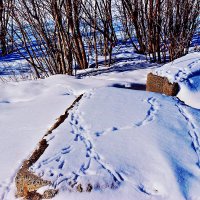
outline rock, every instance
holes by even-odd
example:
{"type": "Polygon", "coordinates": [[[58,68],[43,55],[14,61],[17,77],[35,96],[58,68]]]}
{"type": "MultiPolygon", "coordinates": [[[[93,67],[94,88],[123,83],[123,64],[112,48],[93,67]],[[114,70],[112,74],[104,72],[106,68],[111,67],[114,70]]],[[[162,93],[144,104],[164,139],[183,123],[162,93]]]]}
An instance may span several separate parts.
{"type": "Polygon", "coordinates": [[[39,142],[38,147],[39,148],[35,149],[35,150],[31,156],[28,160],[29,167],[39,159],[40,157],[44,152],[48,146],[47,141],[44,139],[43,139],[39,142]]]}
{"type": "Polygon", "coordinates": [[[17,174],[17,175],[15,179],[15,183],[17,188],[17,192],[16,196],[19,197],[27,196],[27,194],[31,192],[35,192],[38,189],[44,186],[50,185],[52,183],[49,181],[43,180],[43,179],[30,172],[26,167],[22,167],[17,174]]]}
{"type": "Polygon", "coordinates": [[[30,192],[34,192],[38,189],[44,186],[50,185],[52,183],[49,181],[43,180],[42,178],[36,175],[29,171],[29,167],[38,160],[48,146],[47,141],[43,139],[39,142],[38,147],[33,153],[29,159],[24,161],[24,162],[21,168],[18,172],[15,178],[15,183],[17,188],[17,192],[16,196],[18,197],[22,197],[27,196],[28,193],[30,192]]]}
{"type": "Polygon", "coordinates": [[[43,199],[50,199],[54,197],[55,197],[55,196],[58,192],[58,190],[50,189],[48,190],[46,190],[42,196],[43,199]]]}
{"type": "Polygon", "coordinates": [[[179,91],[179,87],[178,83],[170,83],[168,79],[165,77],[163,77],[149,73],[147,77],[146,90],[147,91],[155,92],[160,93],[167,94],[165,95],[171,96],[175,96],[177,95],[179,91]]]}
{"type": "Polygon", "coordinates": [[[28,192],[26,196],[25,197],[26,200],[41,200],[42,199],[42,195],[41,195],[38,193],[34,191],[32,192],[28,192]]]}

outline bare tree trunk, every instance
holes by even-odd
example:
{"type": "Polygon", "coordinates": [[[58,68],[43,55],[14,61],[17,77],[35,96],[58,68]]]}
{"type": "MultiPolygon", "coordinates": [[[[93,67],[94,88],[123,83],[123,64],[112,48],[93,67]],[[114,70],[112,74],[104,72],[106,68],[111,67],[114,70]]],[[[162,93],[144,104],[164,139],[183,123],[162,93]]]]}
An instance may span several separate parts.
{"type": "Polygon", "coordinates": [[[3,56],[7,54],[7,50],[6,39],[6,33],[7,31],[5,25],[4,11],[5,7],[4,9],[4,4],[3,0],[0,0],[0,44],[1,52],[3,56]]]}
{"type": "Polygon", "coordinates": [[[97,40],[96,27],[97,29],[96,25],[97,27],[97,0],[95,0],[94,16],[94,20],[93,24],[94,22],[93,34],[94,40],[94,44],[95,58],[95,65],[97,69],[98,67],[98,53],[97,40]]]}

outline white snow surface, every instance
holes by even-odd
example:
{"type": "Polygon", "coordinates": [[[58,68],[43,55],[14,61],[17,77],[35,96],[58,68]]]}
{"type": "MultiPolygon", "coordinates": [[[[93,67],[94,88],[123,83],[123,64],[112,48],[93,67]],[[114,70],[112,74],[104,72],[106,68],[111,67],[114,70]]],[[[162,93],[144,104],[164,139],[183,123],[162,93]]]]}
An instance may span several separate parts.
{"type": "Polygon", "coordinates": [[[200,100],[199,102],[200,96],[200,52],[194,52],[173,61],[167,64],[166,64],[160,68],[156,69],[153,73],[160,76],[167,77],[170,82],[178,82],[180,86],[180,91],[178,95],[179,98],[187,104],[200,109],[200,100]]]}
{"type": "Polygon", "coordinates": [[[76,78],[65,75],[56,75],[43,80],[28,80],[31,78],[27,73],[27,66],[26,61],[19,59],[18,61],[15,56],[0,61],[1,64],[0,69],[0,134],[1,138],[0,143],[0,195],[0,199],[7,199],[12,200],[14,195],[10,198],[9,194],[14,192],[14,178],[17,171],[21,165],[24,159],[28,158],[28,157],[34,149],[39,141],[47,131],[55,122],[57,117],[64,113],[66,109],[70,106],[77,96],[93,88],[95,88],[111,86],[118,83],[125,87],[132,83],[146,84],[146,76],[152,69],[158,65],[148,63],[143,56],[134,54],[130,49],[128,49],[129,53],[119,53],[116,58],[120,60],[110,68],[102,67],[101,65],[100,69],[89,69],[83,72],[79,72],[76,78]],[[23,79],[28,79],[27,81],[23,81],[23,79]]]}
{"type": "Polygon", "coordinates": [[[0,200],[6,194],[13,179],[23,160],[27,158],[29,154],[33,151],[39,141],[55,121],[57,117],[61,115],[70,104],[74,101],[75,97],[73,94],[67,92],[65,84],[57,84],[47,79],[47,80],[30,81],[17,83],[13,82],[0,85],[0,134],[1,138],[0,143],[0,192],[0,200]]]}
{"type": "Polygon", "coordinates": [[[188,78],[190,76],[191,76],[198,71],[200,71],[200,52],[193,52],[195,53],[190,53],[169,63],[165,64],[165,65],[158,69],[156,69],[154,73],[161,76],[166,77],[168,78],[170,82],[181,82],[188,78]]]}
{"type": "Polygon", "coordinates": [[[31,167],[31,171],[43,177],[44,179],[52,181],[53,187],[59,188],[61,192],[55,199],[61,200],[67,198],[72,199],[136,199],[140,200],[149,199],[189,199],[194,200],[199,198],[200,194],[200,168],[199,133],[200,129],[198,120],[200,116],[199,110],[193,109],[179,102],[176,98],[168,97],[162,95],[140,91],[128,90],[116,88],[101,88],[86,92],[83,97],[70,113],[67,120],[47,138],[49,146],[45,152],[35,164],[31,167]],[[75,189],[70,192],[70,185],[81,183],[84,191],[82,195],[75,191],[75,189]],[[93,190],[90,194],[85,191],[89,183],[93,185],[93,190]]]}
{"type": "MultiPolygon", "coordinates": [[[[200,108],[200,95],[199,53],[193,53],[161,67],[147,62],[142,58],[130,52],[132,59],[122,59],[127,53],[118,55],[119,62],[115,64],[110,68],[100,67],[100,69],[89,69],[84,72],[79,72],[76,78],[65,75],[56,75],[43,80],[38,80],[15,82],[0,82],[0,184],[0,200],[15,200],[15,190],[14,177],[24,159],[28,158],[38,142],[61,114],[65,111],[80,94],[84,94],[82,98],[70,112],[69,117],[47,138],[49,146],[45,152],[30,170],[53,183],[52,188],[59,188],[61,192],[53,199],[60,200],[68,199],[75,200],[121,199],[126,200],[133,199],[142,200],[149,199],[168,200],[181,199],[198,200],[200,195],[200,126],[199,122],[200,116],[200,110],[191,107],[200,108]],[[155,69],[154,73],[168,77],[172,82],[176,79],[181,87],[178,97],[192,107],[187,106],[176,98],[168,97],[158,94],[143,91],[115,88],[121,86],[125,88],[130,87],[132,83],[145,84],[147,74],[155,69]],[[79,193],[74,190],[70,191],[69,184],[82,183],[84,193],[79,193]],[[93,185],[92,193],[84,192],[89,183],[93,185]]],[[[41,187],[40,192],[45,190],[41,187]]]]}
{"type": "MultiPolygon", "coordinates": [[[[117,72],[114,65],[112,69],[104,68],[98,70],[93,69],[82,74],[79,73],[80,79],[63,75],[53,76],[43,80],[19,81],[22,77],[17,77],[1,76],[2,82],[0,79],[0,134],[1,138],[0,143],[0,162],[0,199],[14,199],[15,186],[14,185],[14,178],[17,171],[21,165],[24,159],[28,158],[38,142],[55,122],[57,117],[64,113],[66,109],[70,106],[77,96],[93,88],[111,86],[119,82],[126,87],[130,83],[135,82],[145,84],[146,80],[146,75],[151,69],[151,65],[147,63],[144,59],[141,61],[136,58],[131,61],[127,61],[128,65],[127,71],[117,72]],[[93,73],[92,78],[87,76],[88,73],[93,73]],[[140,65],[144,65],[144,69],[140,69],[140,65]],[[138,74],[140,74],[140,81],[138,81],[138,74]],[[20,82],[14,82],[13,80],[16,80],[20,82]],[[10,198],[10,193],[12,194],[10,198]]],[[[124,61],[116,67],[121,69],[126,62],[124,61]]],[[[16,75],[19,72],[15,72],[16,75]]]]}

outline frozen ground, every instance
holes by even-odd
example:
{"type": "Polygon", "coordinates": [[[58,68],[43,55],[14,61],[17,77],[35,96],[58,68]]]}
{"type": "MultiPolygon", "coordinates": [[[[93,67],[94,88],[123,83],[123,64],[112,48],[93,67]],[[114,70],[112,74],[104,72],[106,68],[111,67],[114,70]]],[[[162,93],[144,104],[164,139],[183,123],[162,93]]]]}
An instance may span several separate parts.
{"type": "MultiPolygon", "coordinates": [[[[199,122],[200,116],[200,111],[191,107],[200,108],[198,99],[200,84],[198,69],[199,65],[199,53],[195,53],[162,67],[147,63],[143,57],[128,51],[116,55],[117,61],[111,68],[90,69],[83,72],[78,72],[76,78],[63,75],[52,76],[44,80],[38,80],[15,82],[11,81],[7,82],[0,81],[0,153],[0,199],[14,200],[15,188],[13,182],[16,171],[36,146],[37,143],[56,120],[71,104],[77,96],[84,93],[83,97],[71,112],[69,117],[48,139],[50,146],[31,170],[54,182],[53,187],[60,188],[61,193],[54,199],[58,200],[69,199],[96,199],[136,199],[140,200],[151,199],[185,199],[198,200],[200,193],[200,172],[199,165],[200,153],[199,148],[200,126],[199,122]],[[174,68],[180,69],[182,65],[184,73],[179,73],[178,80],[181,85],[181,91],[178,97],[192,107],[187,106],[174,98],[148,92],[121,89],[139,87],[144,88],[147,73],[156,69],[157,72],[167,74],[171,69],[174,78],[174,68]],[[66,191],[66,185],[81,182],[86,187],[89,182],[95,188],[92,193],[80,193],[66,191]],[[192,88],[191,83],[197,88],[196,93],[192,88]]],[[[6,81],[7,75],[3,75],[6,81]]]]}

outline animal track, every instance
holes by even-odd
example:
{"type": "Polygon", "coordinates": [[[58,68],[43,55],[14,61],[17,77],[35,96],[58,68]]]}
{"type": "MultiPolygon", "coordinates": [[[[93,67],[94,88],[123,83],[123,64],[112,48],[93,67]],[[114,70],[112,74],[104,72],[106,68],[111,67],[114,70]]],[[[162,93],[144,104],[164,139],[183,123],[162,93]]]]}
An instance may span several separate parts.
{"type": "Polygon", "coordinates": [[[178,81],[185,81],[193,72],[192,73],[193,67],[193,66],[200,62],[200,59],[198,59],[189,64],[187,68],[179,69],[179,70],[175,76],[175,80],[178,81]]]}
{"type": "MultiPolygon", "coordinates": [[[[92,142],[89,132],[86,127],[83,126],[85,123],[82,117],[81,118],[81,114],[78,110],[78,103],[77,106],[76,106],[71,114],[71,120],[70,124],[72,128],[72,129],[71,133],[75,134],[75,136],[74,140],[77,141],[80,139],[80,141],[84,143],[86,151],[86,157],[89,158],[88,163],[83,163],[80,168],[80,172],[84,175],[88,174],[87,173],[87,170],[90,169],[91,160],[95,161],[96,162],[105,170],[109,173],[115,182],[116,183],[119,185],[124,180],[120,174],[121,173],[116,172],[112,167],[101,159],[101,157],[96,151],[92,142]]],[[[91,92],[90,95],[84,95],[84,97],[88,99],[89,98],[91,97],[91,92]]],[[[78,174],[75,174],[76,178],[74,176],[74,179],[78,180],[78,174]]],[[[117,129],[115,126],[111,129],[114,131],[118,130],[117,129]]],[[[99,133],[95,134],[98,135],[98,134],[99,133]]]]}
{"type": "Polygon", "coordinates": [[[181,104],[182,103],[179,103],[175,105],[178,107],[179,111],[183,117],[184,117],[187,122],[189,130],[188,129],[188,134],[189,134],[192,140],[192,145],[197,155],[198,159],[198,160],[197,164],[200,169],[200,140],[198,134],[199,130],[197,130],[197,128],[195,124],[192,120],[191,117],[181,104]]]}
{"type": "Polygon", "coordinates": [[[101,137],[100,136],[105,134],[109,132],[114,132],[125,128],[126,127],[121,128],[113,127],[111,128],[109,128],[104,131],[99,131],[95,132],[95,134],[97,137],[101,137]]]}
{"type": "MultiPolygon", "coordinates": [[[[71,149],[71,146],[69,146],[65,148],[60,149],[62,150],[52,156],[40,162],[36,165],[34,165],[30,168],[32,172],[33,171],[34,172],[42,167],[42,166],[47,165],[52,162],[54,161],[58,163],[58,169],[62,169],[65,163],[65,160],[63,156],[66,154],[70,153],[71,149]]],[[[43,170],[42,172],[39,172],[43,174],[44,174],[43,170]]]]}
{"type": "Polygon", "coordinates": [[[160,105],[158,101],[155,97],[151,97],[147,99],[147,101],[150,105],[150,109],[147,112],[147,114],[144,120],[134,125],[138,126],[142,126],[147,124],[154,120],[155,120],[155,118],[158,112],[160,105]]]}
{"type": "MultiPolygon", "coordinates": [[[[66,146],[61,148],[58,152],[45,159],[34,165],[30,168],[31,171],[42,176],[49,176],[54,188],[59,188],[60,184],[64,182],[74,187],[78,182],[80,176],[80,182],[83,176],[93,175],[93,168],[91,168],[91,162],[96,163],[98,170],[100,169],[103,170],[110,175],[112,184],[116,187],[118,187],[120,183],[124,180],[120,174],[120,173],[113,169],[113,167],[104,161],[95,149],[88,129],[82,117],[82,113],[79,112],[79,108],[80,102],[78,102],[69,113],[68,122],[71,128],[70,132],[72,139],[70,143],[66,144],[66,146]],[[69,157],[74,145],[76,150],[76,145],[83,145],[85,148],[85,158],[82,162],[78,168],[71,168],[69,172],[66,160],[69,159],[65,156],[69,153],[69,157]],[[68,170],[65,173],[65,168],[68,170]]],[[[92,92],[90,92],[84,95],[83,94],[83,99],[90,99],[92,95],[92,92]]],[[[118,130],[115,126],[110,130],[114,131],[118,130]]],[[[53,137],[49,139],[49,141],[53,139],[53,137]]]]}
{"type": "Polygon", "coordinates": [[[148,111],[147,112],[146,116],[143,120],[139,122],[129,126],[119,127],[120,128],[116,127],[109,128],[104,131],[99,131],[95,132],[96,137],[99,137],[109,132],[114,132],[120,130],[118,131],[123,130],[127,130],[136,126],[137,127],[143,126],[146,125],[155,120],[155,119],[160,107],[160,105],[158,101],[155,97],[151,97],[144,101],[146,102],[151,105],[150,106],[150,107],[148,111]]]}

